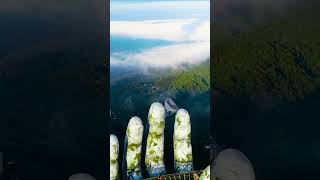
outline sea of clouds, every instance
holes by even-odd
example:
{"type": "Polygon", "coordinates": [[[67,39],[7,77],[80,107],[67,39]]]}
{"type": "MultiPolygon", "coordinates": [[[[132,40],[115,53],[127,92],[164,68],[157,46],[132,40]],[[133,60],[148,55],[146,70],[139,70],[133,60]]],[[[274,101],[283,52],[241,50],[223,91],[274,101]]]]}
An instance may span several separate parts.
{"type": "MultiPolygon", "coordinates": [[[[183,9],[185,14],[184,16],[172,14],[172,18],[168,18],[168,16],[162,16],[154,17],[154,19],[145,18],[130,20],[111,20],[110,25],[110,35],[124,37],[133,39],[156,40],[162,40],[170,42],[170,44],[148,48],[138,52],[111,52],[110,62],[111,66],[123,66],[134,65],[137,67],[149,68],[147,67],[158,68],[177,68],[183,64],[187,64],[191,65],[199,63],[206,60],[210,57],[210,23],[209,14],[204,15],[200,13],[193,12],[188,15],[188,9],[195,7],[201,11],[201,9],[206,9],[205,13],[210,11],[209,1],[191,2],[190,1],[186,3],[184,1],[178,2],[164,1],[166,2],[149,2],[137,3],[133,6],[129,6],[135,9],[144,7],[143,9],[148,8],[148,10],[152,9],[156,12],[163,12],[168,11],[167,14],[178,8],[183,9]]],[[[121,6],[117,6],[111,9],[119,11],[129,7],[121,4],[121,6]]]]}

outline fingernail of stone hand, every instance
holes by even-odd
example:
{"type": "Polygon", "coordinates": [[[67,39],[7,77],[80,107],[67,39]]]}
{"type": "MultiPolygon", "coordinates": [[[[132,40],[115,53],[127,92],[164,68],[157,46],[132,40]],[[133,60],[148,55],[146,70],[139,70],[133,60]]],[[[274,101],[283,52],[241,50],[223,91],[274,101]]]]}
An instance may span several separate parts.
{"type": "Polygon", "coordinates": [[[151,177],[162,175],[166,173],[166,170],[163,159],[164,155],[164,139],[165,117],[165,110],[162,104],[157,102],[155,102],[150,107],[148,116],[149,130],[147,139],[147,143],[145,161],[148,174],[151,177]]]}
{"type": "Polygon", "coordinates": [[[136,116],[131,118],[128,124],[126,135],[128,139],[126,160],[127,166],[127,175],[128,179],[142,179],[140,162],[141,160],[141,151],[142,145],[143,131],[144,129],[143,124],[140,118],[136,116]]]}
{"type": "Polygon", "coordinates": [[[174,144],[174,161],[175,171],[179,173],[189,172],[193,170],[192,146],[191,143],[191,130],[190,117],[188,112],[184,109],[179,109],[175,117],[174,130],[174,134],[173,138],[174,144]]]}
{"type": "Polygon", "coordinates": [[[119,146],[119,142],[116,136],[112,134],[110,134],[110,180],[115,180],[119,178],[118,168],[118,164],[119,146]]]}
{"type": "Polygon", "coordinates": [[[210,180],[210,164],[202,173],[199,179],[200,180],[210,180]]]}

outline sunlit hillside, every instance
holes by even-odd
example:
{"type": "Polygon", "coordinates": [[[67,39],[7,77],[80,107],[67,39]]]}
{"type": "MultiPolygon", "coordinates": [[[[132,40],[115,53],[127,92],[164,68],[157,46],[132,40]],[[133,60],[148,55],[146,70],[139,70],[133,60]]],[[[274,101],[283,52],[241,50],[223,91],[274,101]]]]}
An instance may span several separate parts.
{"type": "Polygon", "coordinates": [[[193,67],[189,69],[183,70],[177,70],[162,76],[155,84],[156,84],[156,86],[162,87],[172,92],[186,92],[195,94],[196,93],[203,93],[209,91],[210,87],[210,63],[208,59],[206,62],[200,64],[193,67]]]}

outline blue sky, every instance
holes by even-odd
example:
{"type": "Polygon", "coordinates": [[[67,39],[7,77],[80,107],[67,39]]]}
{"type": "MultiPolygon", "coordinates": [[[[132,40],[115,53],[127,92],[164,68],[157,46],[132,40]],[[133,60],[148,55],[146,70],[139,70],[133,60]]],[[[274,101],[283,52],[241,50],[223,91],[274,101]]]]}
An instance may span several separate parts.
{"type": "Polygon", "coordinates": [[[191,17],[196,18],[209,19],[210,13],[209,1],[175,1],[171,0],[165,1],[155,1],[149,0],[141,1],[143,0],[135,1],[119,1],[111,0],[110,10],[111,20],[117,21],[120,20],[124,20],[128,21],[133,20],[144,20],[167,19],[187,19],[191,17]]]}
{"type": "Polygon", "coordinates": [[[210,1],[144,1],[117,1],[111,0],[110,9],[111,20],[110,24],[111,46],[111,55],[110,60],[111,68],[119,66],[126,66],[133,65],[139,67],[179,67],[179,64],[196,64],[208,58],[210,53],[210,24],[210,1]]]}

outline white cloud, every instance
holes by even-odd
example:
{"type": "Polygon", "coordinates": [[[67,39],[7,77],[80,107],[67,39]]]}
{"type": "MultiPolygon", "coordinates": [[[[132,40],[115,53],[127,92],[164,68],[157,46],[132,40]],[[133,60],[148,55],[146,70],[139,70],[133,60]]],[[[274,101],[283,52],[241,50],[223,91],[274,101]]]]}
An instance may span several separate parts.
{"type": "Polygon", "coordinates": [[[200,25],[195,28],[193,32],[188,34],[190,40],[197,41],[210,41],[210,22],[208,21],[204,22],[203,21],[200,25]]]}
{"type": "Polygon", "coordinates": [[[178,42],[178,44],[150,48],[138,53],[128,53],[120,52],[112,53],[110,60],[110,63],[113,67],[118,66],[132,66],[148,68],[150,67],[167,68],[165,67],[178,68],[183,64],[191,64],[189,65],[197,64],[209,58],[210,54],[210,25],[209,21],[201,21],[199,22],[193,19],[185,19],[183,20],[175,19],[169,20],[138,21],[117,21],[111,22],[111,34],[134,38],[153,39],[158,39],[178,42]]]}
{"type": "Polygon", "coordinates": [[[174,42],[175,44],[146,49],[141,52],[131,52],[133,53],[117,52],[111,54],[110,63],[113,67],[117,66],[119,67],[132,66],[146,68],[165,68],[169,67],[174,68],[178,68],[185,64],[197,64],[209,58],[210,54],[210,21],[206,18],[200,18],[201,15],[209,12],[203,12],[209,9],[209,5],[210,1],[197,1],[173,2],[163,2],[159,1],[157,2],[129,3],[130,4],[114,3],[110,11],[120,12],[130,16],[130,13],[140,10],[148,10],[148,12],[152,12],[153,10],[161,14],[161,12],[166,12],[171,15],[172,12],[176,9],[175,13],[184,12],[184,13],[189,12],[195,14],[189,14],[188,18],[177,16],[173,16],[171,17],[184,18],[186,19],[163,19],[156,17],[152,20],[139,20],[121,21],[119,20],[110,22],[110,32],[111,36],[122,36],[135,39],[164,40],[174,42]],[[197,8],[199,10],[192,11],[197,8]]]}
{"type": "Polygon", "coordinates": [[[113,35],[123,36],[132,38],[155,39],[180,42],[187,41],[210,41],[210,25],[209,21],[202,22],[198,22],[194,19],[171,19],[169,20],[160,20],[138,21],[110,21],[110,34],[113,35]]]}
{"type": "Polygon", "coordinates": [[[184,26],[190,24],[195,20],[191,19],[185,19],[181,20],[177,19],[173,19],[169,20],[162,20],[140,21],[110,21],[110,34],[115,35],[124,36],[133,38],[156,39],[166,40],[171,41],[183,41],[187,35],[184,26]]]}
{"type": "Polygon", "coordinates": [[[112,54],[110,61],[111,61],[111,65],[115,65],[119,66],[124,65],[124,66],[133,65],[142,68],[168,68],[166,67],[175,68],[179,68],[181,65],[186,64],[192,65],[200,63],[209,58],[210,54],[210,42],[194,42],[192,43],[185,43],[173,45],[159,47],[148,49],[140,53],[132,54],[112,54]]]}

